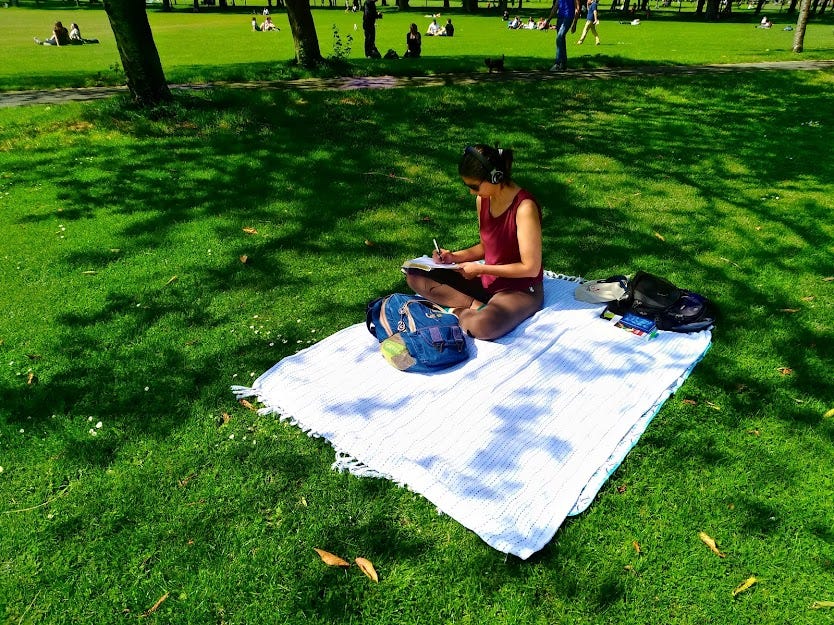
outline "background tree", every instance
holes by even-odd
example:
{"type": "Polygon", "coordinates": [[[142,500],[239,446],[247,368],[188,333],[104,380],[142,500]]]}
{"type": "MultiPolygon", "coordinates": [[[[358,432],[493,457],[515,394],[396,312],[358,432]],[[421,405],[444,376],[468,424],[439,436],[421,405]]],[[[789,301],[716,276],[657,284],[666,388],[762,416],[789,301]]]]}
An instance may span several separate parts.
{"type": "Polygon", "coordinates": [[[171,100],[171,94],[165,78],[161,63],[148,20],[144,0],[105,0],[103,4],[113,32],[126,78],[128,88],[133,99],[143,106],[153,106],[162,102],[171,100]]]}
{"type": "Polygon", "coordinates": [[[804,39],[810,8],[810,0],[802,0],[800,7],[798,19],[792,47],[793,52],[800,53],[804,50],[804,39]]]}
{"type": "Polygon", "coordinates": [[[320,49],[314,21],[312,15],[309,0],[286,0],[287,14],[294,42],[296,59],[302,67],[314,67],[323,61],[320,49]]]}

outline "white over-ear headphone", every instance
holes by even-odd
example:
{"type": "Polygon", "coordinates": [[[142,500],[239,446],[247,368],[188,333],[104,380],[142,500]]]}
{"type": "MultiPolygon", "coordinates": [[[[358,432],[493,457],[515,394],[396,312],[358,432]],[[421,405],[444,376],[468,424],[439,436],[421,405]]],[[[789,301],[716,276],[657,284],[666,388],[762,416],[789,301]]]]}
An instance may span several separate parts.
{"type": "MultiPolygon", "coordinates": [[[[469,154],[476,158],[484,167],[488,174],[487,180],[493,184],[500,184],[504,179],[505,173],[501,167],[497,167],[492,163],[490,163],[489,159],[474,147],[470,145],[465,147],[465,153],[469,154]]],[[[498,149],[498,154],[501,158],[503,154],[503,149],[498,149]]]]}

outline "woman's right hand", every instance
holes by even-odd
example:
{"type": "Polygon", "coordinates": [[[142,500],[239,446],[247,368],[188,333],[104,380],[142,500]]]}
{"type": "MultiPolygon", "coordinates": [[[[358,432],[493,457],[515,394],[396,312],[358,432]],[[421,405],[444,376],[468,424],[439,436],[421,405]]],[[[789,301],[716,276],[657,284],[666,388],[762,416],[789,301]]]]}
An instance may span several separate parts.
{"type": "Polygon", "coordinates": [[[451,264],[455,263],[453,257],[453,253],[448,250],[441,248],[439,254],[437,250],[432,251],[432,257],[435,262],[443,264],[451,264]]]}

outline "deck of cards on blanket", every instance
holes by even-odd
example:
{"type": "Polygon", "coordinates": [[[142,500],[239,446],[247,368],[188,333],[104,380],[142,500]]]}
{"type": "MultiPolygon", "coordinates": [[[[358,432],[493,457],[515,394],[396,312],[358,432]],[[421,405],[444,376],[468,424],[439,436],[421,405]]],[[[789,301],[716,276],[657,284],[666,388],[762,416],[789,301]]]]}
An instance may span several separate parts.
{"type": "Polygon", "coordinates": [[[599,316],[605,304],[582,302],[573,297],[578,280],[548,273],[545,278],[545,307],[506,336],[494,341],[470,340],[471,358],[437,373],[421,374],[400,372],[383,361],[376,340],[360,322],[282,360],[254,381],[251,388],[233,387],[239,397],[256,396],[266,408],[312,435],[326,438],[337,453],[334,467],[362,476],[385,477],[420,494],[446,514],[474,532],[495,549],[526,558],[546,546],[568,515],[582,512],[635,443],[668,396],[680,386],[711,344],[710,331],[687,334],[661,332],[649,342],[638,340],[599,316]]]}

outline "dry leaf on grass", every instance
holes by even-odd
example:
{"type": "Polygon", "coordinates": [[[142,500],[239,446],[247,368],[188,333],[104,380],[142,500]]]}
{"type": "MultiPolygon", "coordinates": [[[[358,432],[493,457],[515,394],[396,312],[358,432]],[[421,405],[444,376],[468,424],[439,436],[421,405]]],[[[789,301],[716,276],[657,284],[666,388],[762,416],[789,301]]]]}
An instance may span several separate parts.
{"type": "Polygon", "coordinates": [[[253,405],[247,400],[246,399],[242,399],[238,402],[246,408],[253,411],[257,411],[257,408],[253,405]]]}
{"type": "Polygon", "coordinates": [[[241,230],[246,233],[252,235],[256,234],[259,232],[253,227],[245,227],[241,230]]]}
{"type": "Polygon", "coordinates": [[[780,312],[789,313],[795,313],[800,312],[801,309],[793,308],[782,308],[784,309],[779,309],[780,312]]]}
{"type": "Polygon", "coordinates": [[[29,385],[33,385],[38,383],[38,377],[33,372],[29,372],[27,378],[27,384],[29,385]]]}
{"type": "Polygon", "coordinates": [[[323,562],[329,566],[349,567],[351,564],[340,557],[336,555],[321,549],[315,548],[314,549],[318,554],[323,562]]]}
{"type": "Polygon", "coordinates": [[[357,557],[354,561],[363,573],[373,581],[379,583],[378,575],[373,565],[370,561],[366,559],[361,557],[357,557]]]}
{"type": "Polygon", "coordinates": [[[653,234],[655,237],[661,241],[666,241],[665,237],[658,232],[655,231],[653,234]]]}
{"type": "Polygon", "coordinates": [[[833,408],[824,413],[823,418],[829,418],[834,417],[834,408],[833,408]]]}
{"type": "Polygon", "coordinates": [[[632,542],[632,544],[634,549],[637,554],[642,554],[642,550],[638,542],[636,540],[632,542]]]}
{"type": "Polygon", "coordinates": [[[726,557],[726,554],[725,554],[719,550],[714,539],[704,532],[699,532],[698,536],[702,542],[708,546],[713,553],[722,558],[726,557]]]}
{"type": "Polygon", "coordinates": [[[788,375],[792,374],[793,370],[791,368],[787,367],[780,367],[776,369],[783,375],[788,375]]]}
{"type": "Polygon", "coordinates": [[[244,264],[247,264],[249,260],[249,256],[244,254],[239,257],[240,262],[244,264]]]}
{"type": "Polygon", "coordinates": [[[758,581],[756,577],[751,576],[743,582],[732,591],[732,596],[735,597],[741,593],[747,590],[754,585],[758,581]]]}
{"type": "Polygon", "coordinates": [[[156,612],[163,602],[169,597],[170,593],[166,592],[165,594],[158,599],[154,605],[142,614],[143,617],[147,617],[156,612]]]}
{"type": "Polygon", "coordinates": [[[172,276],[166,283],[165,286],[171,285],[172,284],[178,280],[178,276],[174,275],[176,276],[172,276]]]}
{"type": "Polygon", "coordinates": [[[689,405],[695,406],[698,402],[696,400],[690,399],[684,399],[683,402],[684,404],[689,405]]]}
{"type": "Polygon", "coordinates": [[[834,601],[814,601],[811,606],[811,609],[834,608],[834,601]]]}

